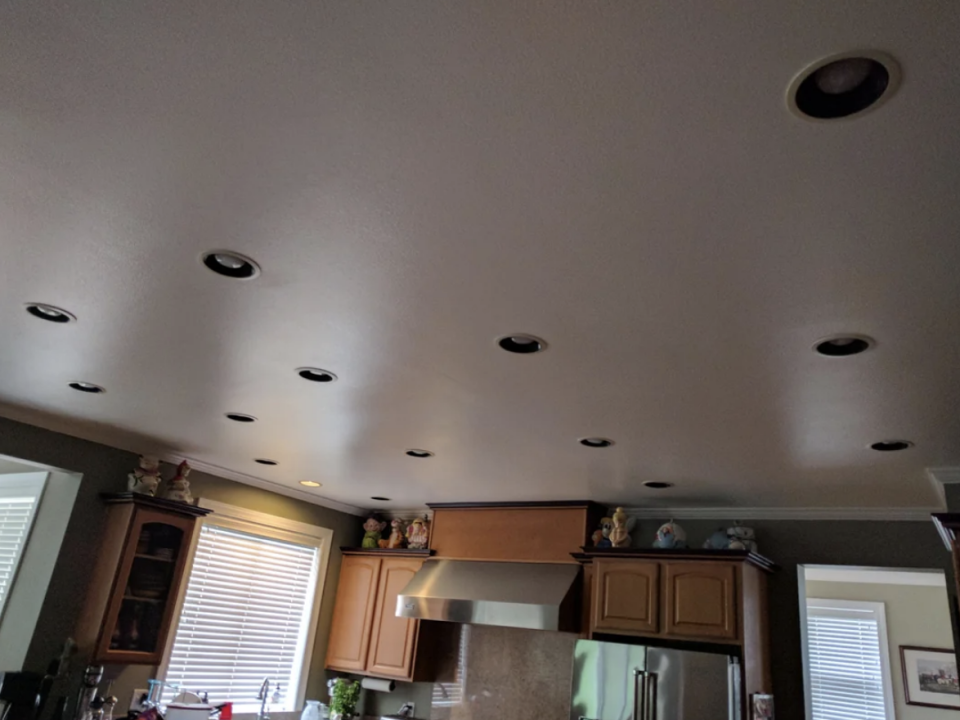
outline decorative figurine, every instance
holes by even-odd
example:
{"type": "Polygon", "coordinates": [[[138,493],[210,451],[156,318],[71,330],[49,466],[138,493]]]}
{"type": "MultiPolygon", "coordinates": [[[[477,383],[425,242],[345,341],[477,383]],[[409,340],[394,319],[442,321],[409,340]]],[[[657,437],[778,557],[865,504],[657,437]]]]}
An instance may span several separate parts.
{"type": "Polygon", "coordinates": [[[408,545],[409,549],[427,549],[429,544],[429,523],[425,516],[423,519],[417,518],[413,520],[406,530],[408,545]]]}
{"type": "Polygon", "coordinates": [[[363,525],[365,532],[362,542],[361,547],[365,549],[374,549],[379,547],[379,542],[381,538],[381,534],[386,525],[379,514],[373,512],[365,521],[363,525]]]}
{"type": "Polygon", "coordinates": [[[617,507],[615,512],[612,517],[612,529],[608,537],[612,547],[629,547],[631,539],[627,529],[628,518],[622,507],[617,507]]]}
{"type": "Polygon", "coordinates": [[[654,548],[669,549],[678,549],[686,547],[686,533],[682,528],[671,519],[671,521],[662,525],[658,530],[656,534],[656,538],[653,545],[654,548]]]}
{"type": "Polygon", "coordinates": [[[721,550],[727,549],[729,540],[726,529],[720,528],[711,535],[705,542],[703,546],[704,549],[721,550]]]}
{"type": "Polygon", "coordinates": [[[191,504],[193,500],[188,479],[187,479],[192,469],[185,460],[178,465],[176,475],[169,482],[165,493],[164,498],[191,504]]]}
{"type": "Polygon", "coordinates": [[[757,553],[757,544],[755,540],[755,534],[754,529],[740,525],[739,521],[735,520],[733,526],[727,529],[726,534],[728,539],[727,548],[737,550],[746,550],[757,553]]]}
{"type": "Polygon", "coordinates": [[[592,540],[594,548],[607,548],[611,547],[610,534],[613,527],[613,520],[609,517],[603,517],[600,522],[600,527],[592,534],[592,540]]]}
{"type": "Polygon", "coordinates": [[[159,460],[156,456],[142,455],[139,458],[139,467],[135,469],[132,473],[128,474],[128,489],[133,492],[150,496],[154,496],[160,481],[159,472],[159,460]]]}
{"type": "Polygon", "coordinates": [[[400,549],[404,547],[406,542],[403,531],[403,521],[398,518],[394,518],[391,522],[391,532],[387,540],[380,540],[378,544],[380,548],[395,549],[400,549]]]}

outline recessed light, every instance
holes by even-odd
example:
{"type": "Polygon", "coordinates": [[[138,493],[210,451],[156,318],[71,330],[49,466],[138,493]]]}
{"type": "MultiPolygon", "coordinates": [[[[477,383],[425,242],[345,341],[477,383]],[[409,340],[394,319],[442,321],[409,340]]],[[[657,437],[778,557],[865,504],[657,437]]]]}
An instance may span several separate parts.
{"type": "Polygon", "coordinates": [[[224,416],[233,421],[243,423],[250,423],[254,422],[258,419],[251,415],[240,413],[234,413],[226,413],[224,416]]]}
{"type": "Polygon", "coordinates": [[[503,349],[509,352],[519,354],[530,354],[543,351],[547,346],[546,342],[532,335],[520,334],[515,334],[502,337],[498,339],[498,345],[503,349]]]}
{"type": "Polygon", "coordinates": [[[371,496],[371,500],[383,502],[389,502],[390,498],[379,496],[371,496]]]}
{"type": "Polygon", "coordinates": [[[597,437],[588,437],[578,440],[582,445],[593,448],[604,448],[612,446],[615,442],[607,438],[597,437]]]}
{"type": "Polygon", "coordinates": [[[673,487],[673,483],[666,482],[660,481],[648,481],[641,483],[646,487],[652,489],[665,489],[673,487]]]}
{"type": "Polygon", "coordinates": [[[302,367],[297,369],[297,373],[302,378],[314,382],[326,383],[335,381],[338,379],[335,374],[327,370],[311,367],[302,367]]]}
{"type": "Polygon", "coordinates": [[[426,450],[420,449],[409,449],[404,453],[408,456],[418,458],[423,458],[432,457],[434,453],[426,450]]]}
{"type": "Polygon", "coordinates": [[[815,352],[828,357],[845,357],[861,353],[869,349],[874,345],[874,341],[868,337],[860,335],[838,335],[819,340],[814,346],[815,352]]]}
{"type": "Polygon", "coordinates": [[[870,445],[871,449],[882,452],[889,452],[905,450],[914,446],[914,442],[903,440],[888,440],[874,443],[870,445]]]}
{"type": "Polygon", "coordinates": [[[824,58],[808,67],[795,78],[788,89],[788,103],[793,111],[808,119],[832,120],[858,115],[874,107],[891,96],[898,85],[900,76],[899,67],[894,59],[882,53],[867,51],[842,53],[824,58]]]}
{"type": "Polygon", "coordinates": [[[259,458],[255,459],[256,463],[269,466],[274,466],[278,465],[278,461],[272,460],[270,459],[259,458]]]}
{"type": "Polygon", "coordinates": [[[82,392],[94,394],[98,394],[106,392],[104,388],[95,384],[87,382],[69,382],[69,387],[75,390],[82,392]]]}
{"type": "Polygon", "coordinates": [[[299,481],[302,486],[313,488],[321,487],[321,483],[307,480],[299,481]]]}
{"type": "Polygon", "coordinates": [[[249,258],[234,252],[225,250],[215,250],[204,253],[201,257],[202,263],[210,270],[220,275],[235,279],[251,279],[257,277],[260,273],[260,269],[256,262],[249,258]]]}
{"type": "Polygon", "coordinates": [[[28,313],[43,320],[56,323],[68,323],[76,321],[76,317],[64,309],[42,303],[29,303],[25,306],[28,313]]]}

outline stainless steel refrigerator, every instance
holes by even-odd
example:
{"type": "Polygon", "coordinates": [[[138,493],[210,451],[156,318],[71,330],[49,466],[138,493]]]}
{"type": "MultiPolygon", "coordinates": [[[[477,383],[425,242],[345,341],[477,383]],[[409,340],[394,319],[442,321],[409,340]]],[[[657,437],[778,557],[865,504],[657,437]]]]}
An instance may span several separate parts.
{"type": "Polygon", "coordinates": [[[576,643],[570,718],[574,720],[741,720],[740,668],[736,657],[726,655],[588,640],[581,640],[576,643]]]}

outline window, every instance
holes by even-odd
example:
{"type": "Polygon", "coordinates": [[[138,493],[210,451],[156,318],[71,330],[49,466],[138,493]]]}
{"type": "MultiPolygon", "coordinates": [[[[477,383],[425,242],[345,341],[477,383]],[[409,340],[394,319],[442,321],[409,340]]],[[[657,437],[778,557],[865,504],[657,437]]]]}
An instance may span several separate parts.
{"type": "MultiPolygon", "coordinates": [[[[215,512],[202,521],[196,541],[177,626],[161,676],[168,683],[191,691],[208,693],[211,702],[232,701],[237,714],[259,711],[258,691],[264,678],[271,679],[270,697],[279,683],[278,701],[268,704],[273,711],[296,711],[302,706],[306,679],[332,531],[210,502],[201,503],[215,512]]],[[[168,702],[175,693],[168,690],[163,697],[168,702]]]]}
{"type": "Polygon", "coordinates": [[[466,675],[466,667],[470,629],[470,624],[462,624],[460,630],[459,646],[457,664],[453,682],[442,682],[434,683],[432,691],[432,707],[453,707],[463,705],[466,675]]]}
{"type": "Polygon", "coordinates": [[[808,657],[812,716],[813,720],[890,720],[894,719],[884,608],[883,603],[858,601],[829,600],[808,598],[806,602],[808,657]]]}
{"type": "Polygon", "coordinates": [[[47,473],[25,473],[0,476],[0,616],[1,618],[26,546],[47,477],[47,473]]]}

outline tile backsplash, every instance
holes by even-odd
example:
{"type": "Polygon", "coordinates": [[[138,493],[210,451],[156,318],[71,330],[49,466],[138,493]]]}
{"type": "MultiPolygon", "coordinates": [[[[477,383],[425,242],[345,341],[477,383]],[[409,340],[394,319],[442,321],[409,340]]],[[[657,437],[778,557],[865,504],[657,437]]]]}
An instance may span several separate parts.
{"type": "Polygon", "coordinates": [[[563,720],[568,719],[573,667],[574,647],[578,638],[575,634],[475,625],[462,625],[459,649],[441,660],[449,682],[400,686],[395,693],[367,699],[365,714],[370,715],[389,707],[392,713],[406,699],[417,701],[416,717],[434,720],[563,720]]]}

